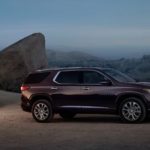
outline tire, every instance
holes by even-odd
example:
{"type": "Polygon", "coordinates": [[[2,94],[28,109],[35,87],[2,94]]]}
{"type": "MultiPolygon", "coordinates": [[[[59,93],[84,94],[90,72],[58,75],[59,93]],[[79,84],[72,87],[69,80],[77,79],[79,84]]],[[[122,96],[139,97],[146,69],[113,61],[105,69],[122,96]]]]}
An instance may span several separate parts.
{"type": "Polygon", "coordinates": [[[120,105],[119,110],[119,114],[122,120],[122,121],[130,123],[138,123],[142,122],[146,119],[147,113],[145,105],[142,101],[141,99],[133,97],[129,97],[131,98],[124,99],[120,105]]]}
{"type": "Polygon", "coordinates": [[[54,116],[51,103],[47,100],[43,99],[40,100],[38,100],[33,104],[32,109],[32,115],[34,119],[38,122],[44,123],[47,122],[51,122],[53,118],[53,114],[54,116]]]}
{"type": "Polygon", "coordinates": [[[77,113],[67,112],[62,112],[64,113],[59,113],[60,116],[65,120],[70,120],[74,118],[76,114],[77,113]]]}

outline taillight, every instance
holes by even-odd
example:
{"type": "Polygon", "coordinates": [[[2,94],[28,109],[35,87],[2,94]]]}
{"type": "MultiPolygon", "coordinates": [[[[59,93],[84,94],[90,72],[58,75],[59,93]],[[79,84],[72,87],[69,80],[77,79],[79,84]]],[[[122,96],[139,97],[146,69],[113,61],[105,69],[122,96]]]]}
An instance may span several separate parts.
{"type": "Polygon", "coordinates": [[[22,90],[20,91],[24,91],[29,89],[29,86],[22,85],[20,89],[22,90]]]}

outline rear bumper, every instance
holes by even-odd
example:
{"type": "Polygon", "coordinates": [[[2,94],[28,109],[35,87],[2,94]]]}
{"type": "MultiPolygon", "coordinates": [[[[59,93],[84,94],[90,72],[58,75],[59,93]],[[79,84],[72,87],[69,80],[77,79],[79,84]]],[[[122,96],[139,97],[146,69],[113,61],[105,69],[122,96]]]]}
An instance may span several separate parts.
{"type": "Polygon", "coordinates": [[[25,96],[21,95],[21,106],[22,110],[30,112],[31,110],[31,103],[30,105],[29,101],[25,96]]]}

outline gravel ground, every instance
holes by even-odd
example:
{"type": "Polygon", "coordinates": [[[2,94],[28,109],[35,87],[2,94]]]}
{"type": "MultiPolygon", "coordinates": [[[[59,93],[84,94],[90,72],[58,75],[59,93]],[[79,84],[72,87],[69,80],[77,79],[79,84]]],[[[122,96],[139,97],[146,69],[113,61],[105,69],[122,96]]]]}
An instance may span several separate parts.
{"type": "Polygon", "coordinates": [[[33,120],[31,114],[26,112],[23,112],[20,107],[20,95],[15,93],[0,91],[0,150],[34,150],[32,149],[41,150],[88,150],[127,150],[125,149],[132,150],[150,150],[150,120],[142,124],[124,124],[120,122],[119,118],[115,116],[97,115],[79,115],[72,121],[65,121],[56,114],[52,123],[38,123],[33,120]]]}

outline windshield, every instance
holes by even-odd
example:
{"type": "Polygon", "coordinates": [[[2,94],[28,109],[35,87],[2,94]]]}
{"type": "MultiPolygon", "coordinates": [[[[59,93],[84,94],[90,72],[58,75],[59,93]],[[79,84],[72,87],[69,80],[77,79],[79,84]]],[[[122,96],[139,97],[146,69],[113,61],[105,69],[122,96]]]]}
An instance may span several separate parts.
{"type": "Polygon", "coordinates": [[[116,80],[120,82],[137,82],[135,80],[125,74],[113,69],[102,69],[102,71],[103,71],[110,76],[116,80]]]}

